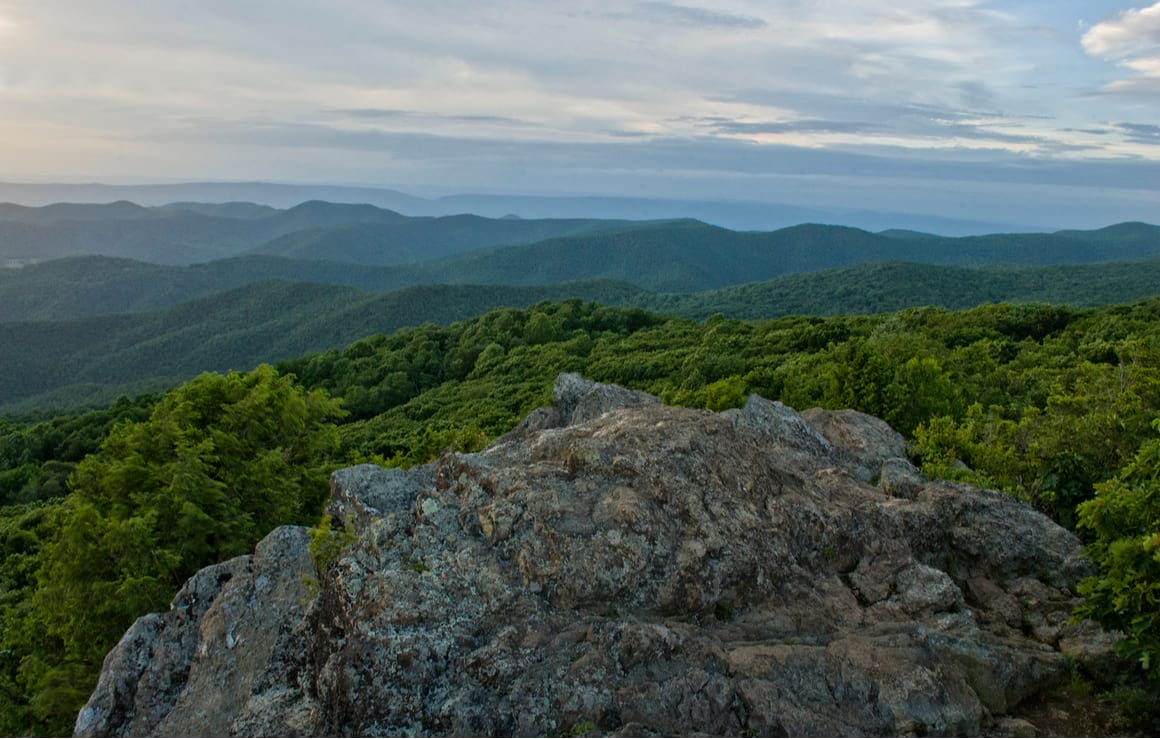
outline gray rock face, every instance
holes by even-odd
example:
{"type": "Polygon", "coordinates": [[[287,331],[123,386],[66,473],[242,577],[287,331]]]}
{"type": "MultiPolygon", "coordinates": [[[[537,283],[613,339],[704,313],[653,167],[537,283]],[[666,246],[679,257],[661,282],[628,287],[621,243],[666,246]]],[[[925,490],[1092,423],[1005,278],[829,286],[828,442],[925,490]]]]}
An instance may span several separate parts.
{"type": "Polygon", "coordinates": [[[330,514],[358,535],[338,560],[316,576],[302,529],[279,528],[253,554],[201,571],[179,594],[170,613],[141,618],[108,657],[98,688],[76,722],[78,735],[397,735],[557,735],[585,727],[616,735],[820,735],[978,734],[993,729],[1018,703],[1066,675],[1064,646],[1098,661],[1109,646],[1098,630],[1068,626],[1073,584],[1088,570],[1075,537],[1006,495],[924,478],[905,461],[902,439],[879,420],[850,412],[805,414],[754,396],[743,409],[720,413],[666,407],[650,396],[561,375],[552,407],[538,412],[479,454],[451,454],[407,472],[362,466],[335,473],[330,514]]]}
{"type": "MultiPolygon", "coordinates": [[[[75,734],[85,736],[224,736],[262,706],[264,700],[300,668],[307,627],[306,614],[318,591],[305,528],[281,526],[259,543],[254,554],[203,569],[184,585],[166,614],[151,614],[138,620],[106,658],[97,687],[76,721],[75,734]]],[[[310,729],[296,727],[294,714],[262,715],[268,734],[293,735],[310,729]]]]}

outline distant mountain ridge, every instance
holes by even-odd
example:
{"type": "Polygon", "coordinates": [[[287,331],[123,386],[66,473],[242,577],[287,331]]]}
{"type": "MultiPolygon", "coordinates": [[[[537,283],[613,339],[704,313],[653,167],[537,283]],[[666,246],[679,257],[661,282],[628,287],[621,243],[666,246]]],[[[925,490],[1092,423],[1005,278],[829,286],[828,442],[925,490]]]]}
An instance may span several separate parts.
{"type": "Polygon", "coordinates": [[[400,271],[400,277],[417,282],[546,284],[567,279],[624,279],[648,290],[686,292],[711,289],[848,265],[890,261],[948,265],[1038,265],[1095,263],[1160,257],[1160,226],[1129,224],[1130,238],[1118,239],[1111,237],[1120,227],[1092,232],[1065,232],[1061,234],[999,234],[976,237],[891,237],[846,227],[806,224],[770,232],[734,232],[690,219],[629,227],[603,233],[557,238],[529,244],[468,251],[446,258],[412,265],[400,271]]]}
{"type": "MultiPolygon", "coordinates": [[[[1047,234],[1004,234],[950,239],[915,233],[872,234],[858,229],[807,224],[772,232],[734,232],[692,220],[659,222],[531,221],[463,216],[434,219],[411,219],[385,210],[350,211],[344,207],[337,210],[380,219],[295,232],[259,246],[256,253],[185,266],[161,265],[104,257],[75,257],[0,271],[0,314],[12,320],[48,320],[157,309],[268,279],[343,285],[380,293],[423,284],[549,285],[578,280],[620,280],[652,292],[695,293],[853,265],[894,262],[908,264],[1042,266],[1066,263],[1129,261],[1160,258],[1160,227],[1139,223],[1120,224],[1096,231],[1047,234]],[[529,243],[491,247],[472,245],[514,238],[535,238],[548,231],[568,234],[529,243]],[[451,252],[431,260],[423,256],[451,252]]],[[[336,212],[323,205],[307,204],[278,216],[298,223],[334,218],[336,212]]],[[[917,290],[925,280],[942,280],[936,273],[906,277],[917,290]]],[[[1025,289],[1012,287],[1006,297],[1025,295],[1025,289]]],[[[944,290],[954,291],[957,285],[940,282],[944,290]]],[[[1008,280],[1010,275],[998,274],[994,280],[1008,280]]],[[[948,293],[929,293],[940,300],[948,293]]]]}
{"type": "Polygon", "coordinates": [[[874,231],[899,228],[949,235],[962,235],[1010,231],[1043,231],[1045,223],[990,222],[926,214],[829,207],[823,208],[783,203],[737,200],[704,200],[639,196],[582,195],[458,194],[435,197],[419,197],[390,188],[363,186],[325,186],[251,182],[214,182],[126,185],[91,184],[37,184],[0,182],[0,200],[39,206],[60,201],[98,203],[127,200],[151,207],[183,202],[221,203],[246,202],[286,209],[304,201],[317,200],[346,203],[365,203],[415,216],[443,216],[470,212],[486,217],[501,217],[513,214],[526,219],[551,218],[589,218],[639,220],[657,220],[689,217],[736,230],[772,230],[803,222],[823,222],[852,226],[874,231]]]}
{"type": "Polygon", "coordinates": [[[191,264],[239,256],[275,242],[265,253],[295,250],[312,259],[329,259],[308,245],[313,240],[321,240],[325,248],[342,249],[334,244],[344,231],[358,225],[354,240],[360,243],[365,232],[375,233],[387,256],[380,258],[363,248],[360,256],[371,263],[396,263],[388,248],[395,242],[411,249],[425,248],[427,257],[442,256],[459,250],[616,228],[618,221],[584,220],[483,219],[473,216],[423,217],[415,218],[370,205],[307,201],[285,210],[266,211],[252,204],[236,203],[225,206],[169,206],[148,208],[125,202],[96,205],[62,203],[36,208],[0,203],[0,265],[43,261],[73,256],[96,255],[128,258],[160,264],[191,264]],[[302,234],[295,242],[276,241],[291,234],[302,234]],[[471,219],[472,235],[465,236],[465,219],[471,219]],[[322,234],[334,234],[328,242],[322,234]]]}
{"type": "Polygon", "coordinates": [[[56,203],[37,207],[33,207],[10,203],[0,203],[0,221],[11,221],[42,224],[66,221],[115,220],[128,220],[165,216],[164,211],[144,207],[128,201],[117,201],[103,204],[73,203],[56,203]]]}
{"type": "Polygon", "coordinates": [[[952,264],[1012,263],[1039,264],[1114,261],[1160,256],[1160,227],[1142,223],[1119,224],[1094,231],[1063,231],[1052,233],[1004,233],[952,238],[896,229],[877,234],[844,226],[801,224],[773,231],[734,231],[687,218],[653,221],[566,219],[485,218],[474,215],[413,217],[370,205],[307,201],[283,211],[242,203],[145,208],[125,201],[103,205],[57,204],[35,208],[0,203],[0,266],[95,254],[162,264],[185,265],[254,254],[376,266],[410,265],[389,288],[426,282],[488,282],[511,284],[545,284],[570,279],[629,279],[650,290],[695,291],[853,263],[900,261],[952,264]]]}

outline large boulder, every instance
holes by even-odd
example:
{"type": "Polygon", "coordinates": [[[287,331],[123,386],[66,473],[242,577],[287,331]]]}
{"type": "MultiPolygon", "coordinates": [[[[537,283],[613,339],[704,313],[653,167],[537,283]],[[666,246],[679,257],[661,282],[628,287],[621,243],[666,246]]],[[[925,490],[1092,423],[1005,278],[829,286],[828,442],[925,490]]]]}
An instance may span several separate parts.
{"type": "Polygon", "coordinates": [[[301,529],[279,528],[252,555],[209,568],[191,580],[168,613],[141,618],[107,659],[98,688],[77,721],[78,735],[279,734],[557,735],[572,732],[630,735],[978,734],[992,729],[1021,702],[1068,675],[1062,645],[1105,644],[1100,632],[1068,625],[1075,582],[1090,570],[1073,535],[1007,495],[925,478],[905,460],[901,438],[880,421],[861,414],[812,411],[804,418],[784,405],[753,396],[744,408],[723,413],[665,407],[653,397],[564,375],[557,382],[553,408],[541,410],[479,454],[445,454],[436,462],[404,472],[363,466],[337,472],[332,479],[331,525],[355,537],[336,560],[316,573],[301,529]]]}

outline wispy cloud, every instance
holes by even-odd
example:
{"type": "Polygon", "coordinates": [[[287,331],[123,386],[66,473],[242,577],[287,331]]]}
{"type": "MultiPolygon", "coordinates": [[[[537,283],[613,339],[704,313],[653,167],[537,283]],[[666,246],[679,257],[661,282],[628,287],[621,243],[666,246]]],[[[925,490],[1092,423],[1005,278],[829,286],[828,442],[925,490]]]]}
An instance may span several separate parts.
{"type": "Polygon", "coordinates": [[[479,123],[498,124],[525,127],[539,125],[533,122],[506,116],[467,114],[450,114],[425,111],[378,108],[349,108],[347,109],[330,109],[322,112],[335,116],[353,119],[359,119],[376,121],[389,120],[424,121],[443,121],[465,123],[479,123]]]}
{"type": "Polygon", "coordinates": [[[1061,131],[1068,133],[1080,133],[1098,136],[1106,136],[1115,133],[1115,130],[1111,128],[1065,128],[1061,131]]]}
{"type": "Polygon", "coordinates": [[[788,121],[735,121],[718,117],[705,119],[701,125],[714,133],[742,134],[822,133],[854,133],[865,134],[882,131],[882,125],[863,121],[825,120],[819,119],[804,119],[788,121]]]}
{"type": "Polygon", "coordinates": [[[768,23],[759,17],[728,13],[701,7],[665,2],[644,2],[638,6],[643,15],[661,21],[703,28],[754,29],[764,28],[768,23]]]}
{"type": "Polygon", "coordinates": [[[1160,125],[1139,123],[1122,122],[1114,124],[1114,127],[1125,133],[1128,140],[1138,143],[1160,145],[1160,125]]]}

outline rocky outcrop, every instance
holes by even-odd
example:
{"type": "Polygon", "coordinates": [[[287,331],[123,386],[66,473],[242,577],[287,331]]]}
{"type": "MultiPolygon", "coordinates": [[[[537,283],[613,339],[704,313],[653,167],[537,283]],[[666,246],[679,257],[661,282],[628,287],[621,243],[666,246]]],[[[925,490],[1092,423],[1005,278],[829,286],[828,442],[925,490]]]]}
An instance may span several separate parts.
{"type": "Polygon", "coordinates": [[[1092,648],[1103,636],[1067,625],[1075,582],[1089,570],[1074,536],[1006,495],[924,478],[905,460],[903,440],[879,420],[851,411],[797,413],[782,404],[752,396],[744,408],[719,414],[663,406],[653,397],[564,375],[557,382],[553,408],[540,410],[479,454],[451,454],[407,472],[365,465],[335,472],[330,515],[356,535],[337,560],[317,573],[302,529],[279,528],[247,556],[204,570],[187,584],[168,613],[141,618],[107,659],[97,690],[77,720],[78,735],[305,735],[309,734],[554,735],[585,732],[624,735],[980,734],[989,731],[1020,702],[1067,675],[1063,646],[1092,648]]]}

